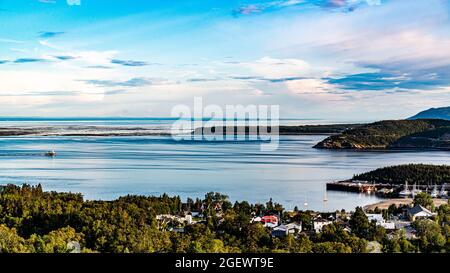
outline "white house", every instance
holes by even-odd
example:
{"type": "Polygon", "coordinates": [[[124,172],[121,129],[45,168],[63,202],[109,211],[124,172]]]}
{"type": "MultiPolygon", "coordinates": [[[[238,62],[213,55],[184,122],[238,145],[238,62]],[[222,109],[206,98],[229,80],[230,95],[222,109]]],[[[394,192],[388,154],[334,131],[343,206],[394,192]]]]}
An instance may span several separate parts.
{"type": "Polygon", "coordinates": [[[316,233],[320,233],[322,230],[324,226],[329,225],[333,223],[331,220],[320,218],[316,218],[318,219],[313,220],[313,229],[314,229],[316,233]]]}
{"type": "Polygon", "coordinates": [[[432,212],[420,205],[416,205],[416,206],[407,209],[406,212],[406,213],[408,217],[411,221],[415,221],[417,219],[423,219],[430,218],[436,214],[432,212]]]}
{"type": "Polygon", "coordinates": [[[272,236],[277,237],[284,237],[290,234],[294,234],[302,231],[302,223],[288,223],[290,224],[282,225],[275,227],[272,231],[272,236]]]}
{"type": "Polygon", "coordinates": [[[395,223],[386,221],[385,220],[382,215],[383,214],[366,214],[366,215],[368,218],[369,222],[375,221],[376,225],[384,228],[387,230],[394,230],[395,228],[395,223]]]}
{"type": "Polygon", "coordinates": [[[385,222],[384,218],[383,218],[382,214],[366,214],[366,215],[368,218],[369,222],[375,221],[376,223],[380,223],[385,222]]]}

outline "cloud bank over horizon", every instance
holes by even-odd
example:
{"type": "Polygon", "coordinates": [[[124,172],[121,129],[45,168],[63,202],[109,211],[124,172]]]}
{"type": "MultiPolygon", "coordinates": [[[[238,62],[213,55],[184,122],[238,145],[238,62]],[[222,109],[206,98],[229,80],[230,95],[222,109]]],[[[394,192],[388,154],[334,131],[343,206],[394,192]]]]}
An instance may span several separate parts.
{"type": "Polygon", "coordinates": [[[134,5],[124,0],[112,0],[107,3],[90,0],[71,5],[63,1],[26,0],[22,1],[5,0],[0,3],[5,27],[0,30],[0,101],[4,106],[0,111],[0,116],[170,116],[170,107],[179,104],[192,104],[194,96],[202,96],[206,104],[279,104],[282,118],[321,118],[330,120],[385,119],[403,118],[428,108],[450,105],[450,3],[442,0],[300,0],[235,1],[187,0],[175,5],[159,0],[134,5]]]}

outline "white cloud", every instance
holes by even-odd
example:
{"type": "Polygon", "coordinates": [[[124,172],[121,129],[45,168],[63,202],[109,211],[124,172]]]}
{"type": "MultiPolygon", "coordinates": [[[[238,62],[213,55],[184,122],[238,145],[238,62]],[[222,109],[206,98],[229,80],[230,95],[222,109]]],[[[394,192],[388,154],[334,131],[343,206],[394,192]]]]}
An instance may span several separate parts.
{"type": "Polygon", "coordinates": [[[307,77],[311,72],[311,66],[306,62],[302,60],[298,59],[279,59],[268,57],[264,57],[260,59],[253,62],[250,62],[241,64],[244,68],[248,68],[252,72],[259,76],[270,78],[295,77],[300,76],[307,77]]]}

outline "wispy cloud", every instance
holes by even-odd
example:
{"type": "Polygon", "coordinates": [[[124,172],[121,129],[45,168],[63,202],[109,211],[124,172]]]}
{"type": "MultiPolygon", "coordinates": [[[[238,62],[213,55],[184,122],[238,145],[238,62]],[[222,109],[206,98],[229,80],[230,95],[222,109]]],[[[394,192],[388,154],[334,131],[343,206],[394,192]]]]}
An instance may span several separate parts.
{"type": "Polygon", "coordinates": [[[64,91],[60,90],[62,91],[37,91],[22,93],[1,93],[0,96],[3,97],[31,97],[52,96],[76,96],[81,94],[84,92],[76,91],[64,91]]]}
{"type": "Polygon", "coordinates": [[[306,2],[303,0],[284,0],[280,1],[275,1],[263,3],[250,4],[241,6],[233,11],[232,13],[234,16],[245,15],[249,15],[266,11],[275,10],[284,8],[294,6],[301,4],[303,4],[306,2]]]}
{"type": "MultiPolygon", "coordinates": [[[[80,6],[81,4],[81,0],[63,0],[68,4],[66,5],[73,6],[80,6]]],[[[55,4],[58,2],[55,0],[38,0],[38,2],[46,4],[55,4]]]]}
{"type": "Polygon", "coordinates": [[[292,81],[307,79],[306,77],[291,77],[273,78],[269,78],[254,76],[234,76],[230,78],[235,80],[252,81],[262,81],[274,83],[281,83],[285,82],[292,81]]]}
{"type": "Polygon", "coordinates": [[[258,3],[254,3],[241,6],[233,11],[232,13],[234,16],[245,15],[257,14],[267,12],[279,10],[285,8],[296,6],[318,6],[330,10],[336,10],[346,12],[350,12],[362,6],[373,6],[382,4],[381,0],[280,0],[278,1],[264,2],[258,3]]]}
{"type": "Polygon", "coordinates": [[[110,61],[112,62],[110,63],[125,66],[134,67],[145,66],[150,65],[146,62],[142,61],[128,60],[124,60],[114,59],[110,61]]]}
{"type": "Polygon", "coordinates": [[[50,31],[41,31],[43,32],[39,32],[39,37],[42,38],[46,39],[51,38],[52,38],[63,35],[64,34],[66,33],[61,31],[56,32],[50,31]]]}
{"type": "Polygon", "coordinates": [[[370,65],[370,68],[378,70],[377,72],[367,73],[350,74],[343,77],[331,79],[325,79],[328,83],[333,84],[339,88],[347,90],[359,91],[363,90],[368,91],[393,90],[393,89],[406,91],[407,90],[427,90],[448,87],[450,84],[450,64],[445,66],[428,69],[416,69],[413,67],[407,68],[406,66],[399,69],[401,67],[393,67],[392,64],[386,64],[382,65],[378,64],[376,65],[370,65]]]}
{"type": "Polygon", "coordinates": [[[77,57],[68,55],[60,55],[58,56],[52,56],[55,58],[59,60],[63,60],[61,61],[68,60],[72,60],[77,59],[77,57]]]}
{"type": "Polygon", "coordinates": [[[0,42],[5,43],[21,44],[26,43],[25,41],[17,40],[14,39],[0,38],[0,42]]]}
{"type": "Polygon", "coordinates": [[[197,81],[197,83],[204,82],[211,82],[223,80],[224,79],[218,78],[192,78],[185,80],[188,82],[196,83],[197,81]]]}
{"type": "Polygon", "coordinates": [[[380,0],[317,0],[312,2],[316,5],[327,9],[344,11],[350,12],[362,6],[376,6],[381,5],[382,1],[380,0]]]}
{"type": "Polygon", "coordinates": [[[12,62],[17,63],[33,63],[44,62],[48,62],[49,60],[41,58],[19,58],[15,60],[12,62]]]}
{"type": "Polygon", "coordinates": [[[162,82],[159,80],[148,78],[133,78],[125,81],[103,80],[80,80],[82,81],[88,84],[89,84],[102,87],[139,87],[152,85],[158,82],[162,82]]]}
{"type": "Polygon", "coordinates": [[[104,94],[107,95],[115,95],[124,94],[128,92],[125,90],[119,89],[121,90],[117,90],[105,91],[104,94]]]}
{"type": "Polygon", "coordinates": [[[99,65],[90,65],[92,66],[88,66],[85,68],[96,69],[111,69],[113,68],[109,66],[99,65]]]}

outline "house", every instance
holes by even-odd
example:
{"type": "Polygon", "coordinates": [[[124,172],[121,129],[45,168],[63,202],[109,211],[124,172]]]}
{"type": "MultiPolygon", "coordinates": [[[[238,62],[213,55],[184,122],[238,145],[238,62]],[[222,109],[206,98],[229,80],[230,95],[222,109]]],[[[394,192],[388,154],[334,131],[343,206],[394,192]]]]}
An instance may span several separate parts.
{"type": "Polygon", "coordinates": [[[313,229],[314,229],[316,233],[318,233],[322,232],[323,227],[327,225],[329,225],[333,223],[333,221],[327,218],[322,218],[320,217],[313,220],[313,229]]]}
{"type": "Polygon", "coordinates": [[[366,215],[368,218],[369,222],[375,221],[377,224],[380,223],[384,222],[385,221],[382,215],[383,214],[366,214],[366,215]]]}
{"type": "Polygon", "coordinates": [[[395,223],[386,221],[385,220],[382,215],[383,214],[366,214],[366,215],[368,218],[369,222],[375,222],[377,226],[380,226],[386,229],[387,230],[396,230],[395,223]]]}
{"type": "Polygon", "coordinates": [[[201,217],[202,216],[200,212],[191,212],[192,217],[201,217]]]}
{"type": "Polygon", "coordinates": [[[387,230],[395,230],[396,228],[395,223],[391,222],[382,222],[384,223],[376,224],[382,227],[387,230]]]}
{"type": "Polygon", "coordinates": [[[193,222],[193,218],[191,214],[187,214],[186,216],[185,214],[184,221],[189,225],[191,225],[193,222]]]}
{"type": "Polygon", "coordinates": [[[274,215],[268,215],[270,216],[265,216],[261,218],[261,223],[266,227],[273,228],[278,226],[278,217],[274,215]]]}
{"type": "Polygon", "coordinates": [[[414,207],[406,209],[406,216],[411,220],[409,221],[414,221],[418,219],[425,219],[430,218],[436,214],[434,213],[433,213],[427,209],[420,205],[419,205],[414,206],[414,207]]]}
{"type": "Polygon", "coordinates": [[[156,215],[156,220],[158,221],[158,225],[162,227],[169,225],[167,224],[176,225],[180,225],[187,224],[189,225],[195,223],[195,221],[193,221],[192,215],[188,214],[183,216],[166,214],[156,215]]]}
{"type": "Polygon", "coordinates": [[[273,237],[284,237],[290,234],[295,234],[302,231],[302,223],[297,223],[293,222],[295,223],[290,223],[285,225],[281,225],[274,228],[271,233],[273,237]]]}

